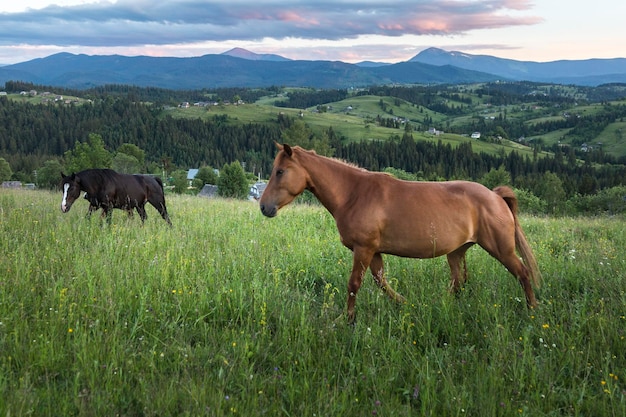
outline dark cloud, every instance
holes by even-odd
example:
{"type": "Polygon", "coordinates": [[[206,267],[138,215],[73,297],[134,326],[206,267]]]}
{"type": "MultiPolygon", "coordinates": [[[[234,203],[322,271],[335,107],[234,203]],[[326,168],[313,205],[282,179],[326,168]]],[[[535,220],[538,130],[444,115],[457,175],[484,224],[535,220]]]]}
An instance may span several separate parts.
{"type": "Polygon", "coordinates": [[[236,0],[207,2],[196,0],[167,1],[121,0],[115,3],[104,2],[67,7],[51,6],[38,10],[0,14],[0,45],[15,45],[19,44],[68,46],[77,45],[105,47],[178,44],[210,41],[275,39],[294,38],[334,40],[354,38],[363,35],[401,36],[406,35],[445,35],[462,34],[472,30],[536,24],[542,20],[531,14],[519,17],[520,12],[531,10],[531,1],[523,0],[394,1],[392,5],[380,0],[342,1],[263,1],[236,0]]]}

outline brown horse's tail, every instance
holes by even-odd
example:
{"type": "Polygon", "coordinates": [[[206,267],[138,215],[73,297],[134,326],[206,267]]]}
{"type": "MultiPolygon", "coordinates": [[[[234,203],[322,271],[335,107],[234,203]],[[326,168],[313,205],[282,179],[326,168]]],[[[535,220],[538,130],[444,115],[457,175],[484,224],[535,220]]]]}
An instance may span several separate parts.
{"type": "Polygon", "coordinates": [[[518,206],[517,198],[513,190],[506,186],[498,186],[492,190],[501,197],[505,201],[513,215],[515,226],[515,238],[516,248],[523,260],[529,272],[530,278],[536,287],[540,287],[541,276],[536,259],[530,246],[528,243],[522,228],[519,222],[517,214],[518,206]]]}

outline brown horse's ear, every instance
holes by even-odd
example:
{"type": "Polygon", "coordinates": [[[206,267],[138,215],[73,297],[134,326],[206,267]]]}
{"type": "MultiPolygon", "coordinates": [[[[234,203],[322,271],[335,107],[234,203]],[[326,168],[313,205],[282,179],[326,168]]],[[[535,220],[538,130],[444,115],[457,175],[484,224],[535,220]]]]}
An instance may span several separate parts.
{"type": "Polygon", "coordinates": [[[283,144],[283,149],[288,156],[291,157],[293,152],[290,146],[286,144],[283,144]]]}
{"type": "Polygon", "coordinates": [[[283,145],[282,145],[276,141],[274,141],[275,145],[278,150],[282,150],[283,149],[283,145]]]}

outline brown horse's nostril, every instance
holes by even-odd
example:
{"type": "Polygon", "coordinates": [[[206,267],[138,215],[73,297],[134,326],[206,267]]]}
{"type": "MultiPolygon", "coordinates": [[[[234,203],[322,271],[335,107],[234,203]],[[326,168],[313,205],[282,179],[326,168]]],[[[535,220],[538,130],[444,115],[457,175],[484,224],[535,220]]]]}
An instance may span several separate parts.
{"type": "Polygon", "coordinates": [[[262,212],[262,214],[268,217],[273,217],[275,216],[277,211],[275,207],[276,206],[268,207],[263,204],[260,205],[260,209],[262,212]]]}

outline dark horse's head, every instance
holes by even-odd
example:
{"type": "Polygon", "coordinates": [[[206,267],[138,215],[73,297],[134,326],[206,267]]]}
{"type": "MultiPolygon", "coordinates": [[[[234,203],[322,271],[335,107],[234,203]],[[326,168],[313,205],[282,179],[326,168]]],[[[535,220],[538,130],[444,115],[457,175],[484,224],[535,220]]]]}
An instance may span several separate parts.
{"type": "Polygon", "coordinates": [[[67,213],[70,209],[72,205],[75,201],[80,195],[81,188],[80,183],[80,179],[74,172],[70,175],[65,175],[61,172],[62,179],[61,183],[61,187],[63,194],[61,205],[61,209],[63,213],[67,213]]]}

